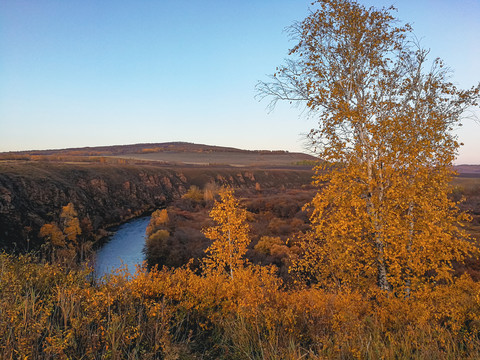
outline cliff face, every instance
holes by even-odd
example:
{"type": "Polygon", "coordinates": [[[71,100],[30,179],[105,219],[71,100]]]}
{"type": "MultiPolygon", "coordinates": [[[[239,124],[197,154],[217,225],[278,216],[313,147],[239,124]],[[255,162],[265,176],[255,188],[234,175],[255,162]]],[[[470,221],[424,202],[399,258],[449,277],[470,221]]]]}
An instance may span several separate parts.
{"type": "Polygon", "coordinates": [[[122,223],[131,218],[165,205],[174,198],[185,192],[186,180],[182,174],[172,170],[149,167],[113,167],[97,165],[79,165],[36,163],[24,163],[26,164],[3,165],[0,170],[0,247],[8,249],[16,248],[21,251],[36,247],[39,242],[37,235],[40,228],[44,223],[57,220],[62,206],[72,201],[79,215],[80,220],[88,220],[91,224],[95,235],[102,235],[102,230],[111,225],[122,223]]]}
{"type": "Polygon", "coordinates": [[[51,221],[57,221],[62,207],[72,201],[80,220],[91,224],[92,234],[98,237],[104,236],[107,228],[166,205],[183,194],[193,184],[201,187],[209,182],[215,182],[220,185],[230,185],[244,187],[253,187],[258,183],[263,187],[283,186],[290,187],[308,183],[311,175],[309,171],[276,171],[197,168],[186,169],[166,168],[143,165],[112,165],[52,163],[44,162],[0,162],[0,249],[24,251],[38,247],[41,243],[38,234],[41,225],[51,221]]]}

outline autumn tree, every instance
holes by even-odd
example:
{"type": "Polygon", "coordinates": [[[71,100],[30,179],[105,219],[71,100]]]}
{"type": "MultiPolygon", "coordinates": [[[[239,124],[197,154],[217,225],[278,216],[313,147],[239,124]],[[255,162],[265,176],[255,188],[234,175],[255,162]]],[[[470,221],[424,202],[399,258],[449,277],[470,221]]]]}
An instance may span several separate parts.
{"type": "Polygon", "coordinates": [[[77,245],[77,238],[81,233],[80,223],[78,218],[78,214],[75,209],[73,203],[68,203],[67,205],[62,207],[62,211],[60,215],[61,220],[63,225],[63,231],[67,240],[69,240],[72,244],[77,245]]]}
{"type": "Polygon", "coordinates": [[[52,223],[48,223],[43,225],[40,229],[39,234],[40,237],[45,239],[45,243],[43,247],[46,251],[46,255],[49,256],[52,263],[55,262],[55,258],[56,252],[59,248],[63,248],[65,245],[65,237],[63,233],[56,224],[52,223]]]}
{"type": "Polygon", "coordinates": [[[198,186],[192,185],[188,190],[182,197],[182,198],[187,199],[189,199],[195,202],[200,202],[204,200],[204,196],[203,192],[197,187],[198,186]]]}
{"type": "Polygon", "coordinates": [[[160,209],[162,210],[157,210],[152,213],[150,221],[146,229],[146,233],[149,238],[152,235],[157,231],[161,229],[167,225],[169,221],[169,218],[168,213],[166,209],[160,209]]]}
{"type": "Polygon", "coordinates": [[[47,250],[50,254],[51,260],[53,263],[55,260],[55,256],[59,254],[66,259],[71,259],[75,258],[76,254],[80,252],[82,253],[81,257],[83,258],[83,249],[82,244],[77,237],[82,233],[77,213],[72,203],[68,203],[67,205],[62,207],[62,211],[60,215],[60,227],[55,223],[53,222],[45,224],[40,228],[39,236],[45,239],[47,250]]]}
{"type": "Polygon", "coordinates": [[[203,230],[203,232],[207,238],[213,240],[212,245],[206,250],[207,258],[204,260],[207,270],[222,271],[226,271],[232,279],[237,268],[244,266],[246,260],[244,259],[250,239],[248,235],[249,227],[246,221],[247,217],[247,211],[239,205],[238,201],[234,196],[232,188],[224,188],[219,191],[220,201],[215,201],[214,205],[210,213],[210,217],[215,221],[216,225],[210,227],[203,230]]]}
{"type": "Polygon", "coordinates": [[[323,286],[351,286],[363,288],[375,285],[382,290],[410,296],[411,291],[439,282],[452,281],[452,261],[461,261],[474,250],[458,223],[466,218],[449,198],[452,167],[459,145],[452,131],[461,121],[463,112],[469,107],[477,105],[480,85],[469,90],[460,90],[448,80],[449,74],[440,58],[428,63],[428,51],[415,44],[410,25],[398,26],[392,8],[367,8],[352,0],[319,0],[315,11],[304,20],[289,28],[296,45],[290,50],[290,59],[271,77],[271,81],[258,83],[259,95],[272,97],[272,107],[279,100],[303,103],[311,116],[318,120],[318,126],[310,131],[309,139],[324,164],[316,168],[315,182],[320,189],[311,203],[312,230],[300,243],[305,255],[294,262],[293,269],[323,286]]]}
{"type": "Polygon", "coordinates": [[[170,237],[170,233],[167,227],[170,221],[167,209],[160,209],[153,212],[151,216],[150,221],[146,229],[146,233],[147,237],[144,250],[149,266],[152,266],[156,264],[163,264],[168,263],[168,259],[171,254],[171,247],[168,241],[170,237]]]}

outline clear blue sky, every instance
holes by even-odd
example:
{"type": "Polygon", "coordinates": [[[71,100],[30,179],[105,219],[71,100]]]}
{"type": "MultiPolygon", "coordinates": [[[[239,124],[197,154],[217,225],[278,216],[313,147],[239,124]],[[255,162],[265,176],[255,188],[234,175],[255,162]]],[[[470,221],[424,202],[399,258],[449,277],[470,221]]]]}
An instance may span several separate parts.
{"type": "MultiPolygon", "coordinates": [[[[134,0],[77,0],[28,0],[0,0],[0,151],[175,141],[184,141],[251,149],[276,149],[303,151],[303,134],[316,124],[302,117],[299,110],[282,103],[270,114],[266,109],[267,101],[259,102],[254,99],[256,81],[265,79],[281,64],[292,46],[283,30],[288,25],[307,16],[311,1],[287,0],[134,0]]],[[[440,55],[455,72],[452,80],[461,87],[470,87],[480,80],[480,0],[398,0],[394,1],[362,0],[364,5],[385,6],[393,4],[399,8],[397,15],[402,21],[412,23],[423,45],[431,48],[432,58],[440,55]]],[[[468,120],[459,135],[464,144],[457,163],[480,163],[480,125],[468,120]]]]}

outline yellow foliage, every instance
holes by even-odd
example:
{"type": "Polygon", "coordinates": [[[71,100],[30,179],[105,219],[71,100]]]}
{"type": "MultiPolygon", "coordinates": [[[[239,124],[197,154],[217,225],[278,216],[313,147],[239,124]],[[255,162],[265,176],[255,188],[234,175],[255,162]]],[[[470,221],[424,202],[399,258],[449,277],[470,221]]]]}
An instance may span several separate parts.
{"type": "Polygon", "coordinates": [[[254,250],[265,255],[270,255],[278,259],[287,258],[291,253],[290,248],[282,241],[280,237],[262,236],[256,245],[255,244],[254,250]]]}
{"type": "Polygon", "coordinates": [[[160,229],[162,230],[158,230],[152,234],[148,237],[149,240],[155,242],[161,242],[166,240],[170,235],[168,231],[166,230],[160,229]]]}
{"type": "Polygon", "coordinates": [[[45,224],[40,228],[39,236],[45,239],[46,243],[42,247],[50,258],[52,262],[61,260],[66,263],[71,263],[77,255],[77,252],[81,252],[85,248],[84,244],[78,242],[77,236],[81,234],[81,230],[77,212],[76,212],[72,203],[70,203],[63,207],[60,216],[62,223],[62,230],[54,223],[45,224]]]}
{"type": "Polygon", "coordinates": [[[408,297],[414,292],[439,283],[452,281],[452,262],[461,262],[470,254],[478,252],[459,225],[465,217],[449,198],[452,167],[459,145],[451,129],[461,122],[461,114],[472,105],[478,105],[480,85],[470,90],[460,90],[448,81],[449,74],[439,58],[427,63],[428,51],[413,45],[416,41],[408,41],[412,28],[408,25],[398,26],[390,8],[368,8],[352,0],[319,0],[317,10],[291,28],[292,34],[298,42],[290,52],[291,58],[273,77],[273,83],[260,83],[259,88],[263,95],[273,96],[273,102],[284,99],[303,102],[318,120],[318,126],[309,132],[309,137],[323,164],[317,167],[315,183],[320,189],[311,203],[313,230],[300,239],[303,255],[294,260],[292,270],[310,281],[317,282],[320,286],[365,289],[376,286],[385,291],[408,297]]]}
{"type": "Polygon", "coordinates": [[[63,230],[65,237],[73,243],[76,243],[77,236],[81,234],[81,230],[77,212],[76,212],[72,203],[68,203],[66,206],[62,207],[62,211],[60,217],[63,222],[63,230]]]}
{"type": "Polygon", "coordinates": [[[282,241],[280,237],[264,236],[263,235],[253,249],[256,251],[262,253],[266,255],[270,255],[271,253],[272,246],[277,245],[284,245],[284,242],[282,241]]]}
{"type": "Polygon", "coordinates": [[[55,247],[61,247],[65,246],[65,236],[61,230],[60,230],[56,224],[48,223],[49,224],[44,224],[41,228],[39,234],[39,236],[46,239],[55,247]]]}
{"type": "Polygon", "coordinates": [[[146,233],[148,237],[149,236],[160,229],[161,228],[169,223],[169,220],[168,213],[166,209],[161,209],[163,210],[157,210],[152,213],[150,221],[146,229],[146,233]]]}
{"type": "Polygon", "coordinates": [[[187,192],[181,198],[190,199],[196,202],[200,202],[204,199],[204,195],[203,193],[197,186],[193,185],[192,185],[187,192]]]}
{"type": "Polygon", "coordinates": [[[100,281],[92,281],[88,270],[68,270],[59,265],[36,263],[32,257],[0,255],[0,358],[82,358],[87,359],[110,358],[114,359],[133,358],[190,358],[194,356],[208,359],[255,358],[261,353],[263,359],[341,359],[348,358],[397,359],[399,354],[406,358],[478,358],[480,354],[479,332],[480,304],[480,285],[465,276],[452,285],[442,285],[429,292],[418,291],[415,298],[394,297],[377,290],[367,294],[357,291],[330,291],[314,288],[286,289],[272,267],[250,266],[237,268],[233,279],[227,272],[208,272],[202,275],[186,268],[145,271],[140,267],[134,275],[121,269],[100,281]]]}
{"type": "Polygon", "coordinates": [[[247,211],[239,206],[238,200],[233,196],[233,189],[229,188],[223,188],[220,192],[220,202],[215,202],[213,208],[210,213],[210,217],[218,224],[203,230],[203,232],[207,238],[213,240],[212,244],[206,251],[207,255],[205,262],[207,269],[219,271],[227,271],[233,278],[233,273],[245,264],[244,256],[247,250],[250,240],[248,235],[249,227],[246,221],[247,215],[247,211]]]}

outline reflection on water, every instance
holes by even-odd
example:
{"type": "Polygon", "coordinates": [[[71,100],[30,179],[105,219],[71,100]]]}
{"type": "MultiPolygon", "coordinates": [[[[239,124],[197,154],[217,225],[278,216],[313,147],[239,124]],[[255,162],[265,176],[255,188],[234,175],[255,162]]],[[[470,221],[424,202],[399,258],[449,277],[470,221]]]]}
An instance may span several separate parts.
{"type": "Polygon", "coordinates": [[[147,216],[133,220],[120,226],[113,236],[103,247],[98,250],[96,255],[95,270],[97,277],[99,278],[106,274],[111,272],[125,264],[131,273],[135,271],[135,265],[140,264],[144,261],[144,255],[142,251],[145,243],[145,233],[150,217],[147,216]]]}

